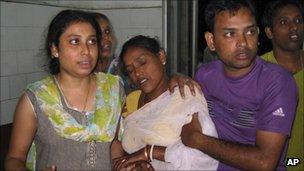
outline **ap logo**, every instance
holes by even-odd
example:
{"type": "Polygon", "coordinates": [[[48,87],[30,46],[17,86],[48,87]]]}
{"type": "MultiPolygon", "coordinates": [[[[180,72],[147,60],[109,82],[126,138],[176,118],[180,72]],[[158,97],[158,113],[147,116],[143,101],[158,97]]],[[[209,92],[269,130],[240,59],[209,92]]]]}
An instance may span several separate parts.
{"type": "Polygon", "coordinates": [[[287,158],[286,162],[286,166],[298,166],[296,165],[300,164],[300,159],[298,158],[287,158]]]}

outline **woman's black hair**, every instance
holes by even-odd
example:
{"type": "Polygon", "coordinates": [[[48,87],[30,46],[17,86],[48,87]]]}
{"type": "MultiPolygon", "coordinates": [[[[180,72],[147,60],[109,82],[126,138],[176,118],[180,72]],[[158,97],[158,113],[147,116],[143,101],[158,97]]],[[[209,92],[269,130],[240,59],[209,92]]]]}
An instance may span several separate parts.
{"type": "MultiPolygon", "coordinates": [[[[96,34],[98,49],[102,49],[100,47],[101,38],[102,34],[99,26],[97,21],[88,13],[83,11],[75,10],[63,10],[56,15],[51,22],[49,26],[46,41],[45,48],[47,53],[47,57],[50,59],[49,64],[49,72],[53,75],[57,75],[60,71],[60,64],[58,58],[56,58],[52,57],[52,45],[54,45],[58,47],[60,42],[59,41],[60,37],[68,27],[72,24],[79,22],[84,22],[89,23],[93,27],[96,32],[96,34]]],[[[98,50],[98,57],[100,53],[98,50]]]]}
{"type": "Polygon", "coordinates": [[[293,5],[299,9],[301,13],[303,19],[304,16],[303,3],[302,4],[297,0],[271,0],[267,5],[264,11],[262,19],[262,23],[263,27],[268,27],[272,28],[273,24],[273,19],[277,14],[279,10],[288,5],[293,5]]]}
{"type": "Polygon", "coordinates": [[[205,16],[205,21],[207,26],[207,30],[211,32],[215,31],[214,30],[215,19],[216,15],[223,11],[229,11],[233,16],[234,12],[236,12],[241,8],[243,7],[249,9],[252,14],[255,18],[256,14],[256,12],[254,6],[250,0],[211,0],[209,4],[206,7],[204,12],[205,16]]]}
{"type": "Polygon", "coordinates": [[[158,55],[158,54],[161,49],[160,45],[156,38],[151,38],[147,36],[139,35],[130,39],[126,42],[124,44],[121,51],[120,56],[120,57],[123,62],[123,57],[128,49],[131,47],[134,47],[143,48],[147,50],[156,55],[158,55]]]}

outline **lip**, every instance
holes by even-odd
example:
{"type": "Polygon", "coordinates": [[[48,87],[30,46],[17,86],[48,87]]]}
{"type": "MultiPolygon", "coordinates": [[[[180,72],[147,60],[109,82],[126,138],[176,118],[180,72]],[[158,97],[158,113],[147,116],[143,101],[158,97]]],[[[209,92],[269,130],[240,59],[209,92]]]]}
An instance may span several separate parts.
{"type": "Polygon", "coordinates": [[[235,55],[236,59],[240,60],[244,60],[249,59],[249,56],[247,52],[239,52],[235,55]]]}
{"type": "Polygon", "coordinates": [[[110,43],[106,43],[103,45],[102,46],[103,51],[110,51],[112,46],[110,43]]]}
{"type": "Polygon", "coordinates": [[[299,39],[299,35],[294,33],[293,34],[289,34],[289,38],[293,41],[298,41],[299,39]]]}
{"type": "Polygon", "coordinates": [[[77,64],[83,69],[90,69],[92,65],[92,64],[91,60],[80,60],[82,61],[78,61],[77,64]]]}
{"type": "Polygon", "coordinates": [[[146,78],[141,78],[137,80],[137,84],[141,87],[145,85],[148,81],[148,79],[146,78]]]}

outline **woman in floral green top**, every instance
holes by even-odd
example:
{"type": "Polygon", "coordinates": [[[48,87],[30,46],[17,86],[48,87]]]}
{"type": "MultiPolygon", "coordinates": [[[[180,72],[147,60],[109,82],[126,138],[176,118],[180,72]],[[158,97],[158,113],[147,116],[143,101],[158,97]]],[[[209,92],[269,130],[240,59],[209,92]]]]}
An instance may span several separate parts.
{"type": "Polygon", "coordinates": [[[50,24],[46,42],[46,48],[47,54],[50,58],[49,66],[50,70],[50,75],[43,79],[29,85],[20,99],[15,112],[12,135],[9,151],[5,163],[6,170],[22,170],[26,169],[26,162],[29,169],[46,170],[101,170],[110,169],[109,146],[115,135],[116,126],[118,122],[124,97],[124,92],[118,77],[110,74],[99,73],[95,74],[93,71],[97,61],[99,54],[101,34],[98,24],[88,13],[74,10],[64,10],[57,14],[50,24]],[[31,155],[28,155],[29,148],[30,150],[31,155]]]}

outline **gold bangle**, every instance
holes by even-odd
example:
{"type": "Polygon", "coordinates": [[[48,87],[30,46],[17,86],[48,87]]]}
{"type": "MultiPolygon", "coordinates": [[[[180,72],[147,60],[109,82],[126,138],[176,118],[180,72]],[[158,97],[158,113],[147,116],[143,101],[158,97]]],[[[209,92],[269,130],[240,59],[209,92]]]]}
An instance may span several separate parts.
{"type": "Polygon", "coordinates": [[[147,150],[147,145],[144,150],[144,155],[146,159],[146,161],[149,161],[149,158],[147,150]]]}
{"type": "Polygon", "coordinates": [[[149,155],[149,161],[152,162],[153,160],[153,156],[154,144],[152,144],[151,148],[150,146],[149,155]]]}

